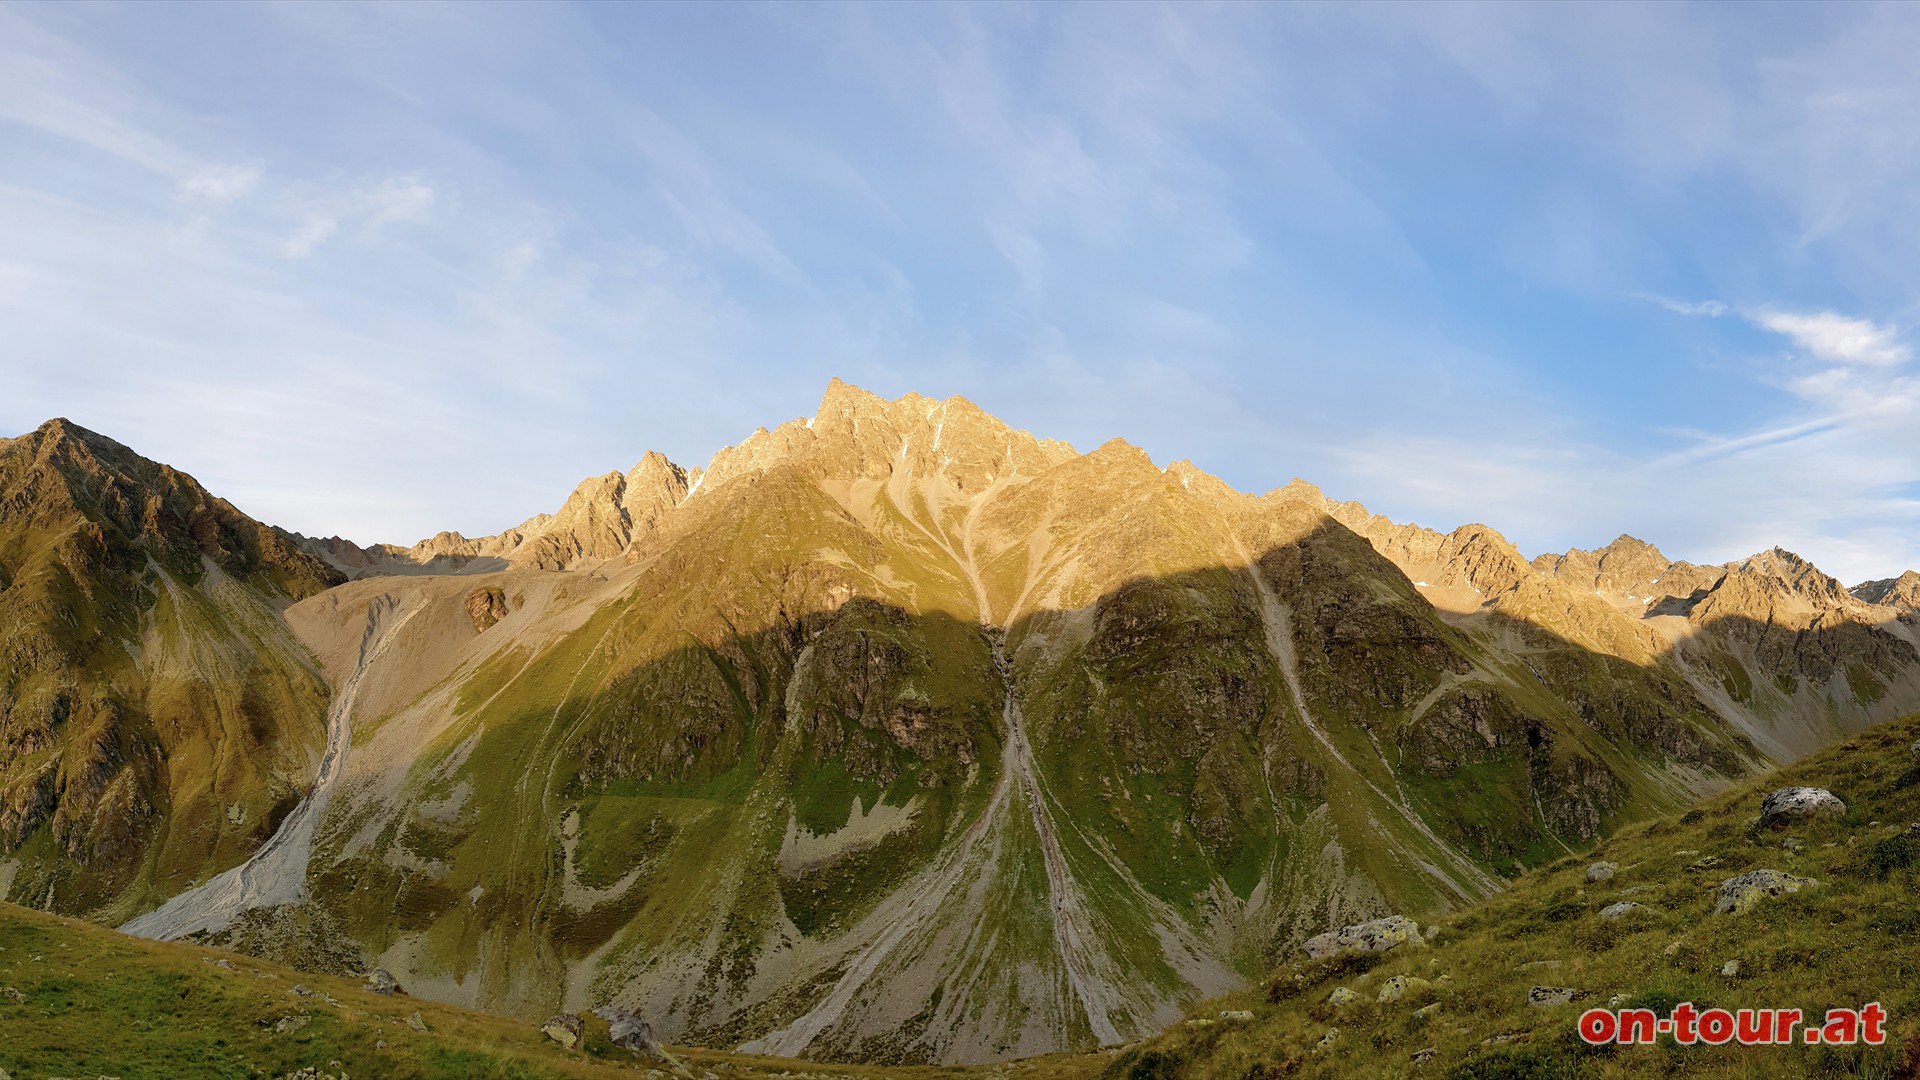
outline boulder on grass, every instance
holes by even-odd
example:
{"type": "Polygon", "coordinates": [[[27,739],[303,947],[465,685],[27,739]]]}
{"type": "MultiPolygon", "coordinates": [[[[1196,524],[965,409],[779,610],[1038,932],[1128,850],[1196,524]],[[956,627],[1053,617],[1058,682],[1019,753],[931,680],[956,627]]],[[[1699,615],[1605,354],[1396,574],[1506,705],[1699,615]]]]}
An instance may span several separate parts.
{"type": "Polygon", "coordinates": [[[1760,869],[1747,872],[1725,880],[1719,888],[1715,909],[1720,914],[1743,914],[1767,898],[1794,893],[1817,886],[1818,882],[1770,869],[1760,869]]]}
{"type": "Polygon", "coordinates": [[[575,1014],[561,1014],[550,1018],[541,1025],[541,1030],[546,1036],[566,1049],[573,1049],[581,1043],[585,1033],[585,1025],[582,1018],[575,1014]]]}
{"type": "Polygon", "coordinates": [[[1845,803],[1826,789],[1794,786],[1782,788],[1770,793],[1763,798],[1760,817],[1762,825],[1777,825],[1826,817],[1840,817],[1846,813],[1845,803]]]}

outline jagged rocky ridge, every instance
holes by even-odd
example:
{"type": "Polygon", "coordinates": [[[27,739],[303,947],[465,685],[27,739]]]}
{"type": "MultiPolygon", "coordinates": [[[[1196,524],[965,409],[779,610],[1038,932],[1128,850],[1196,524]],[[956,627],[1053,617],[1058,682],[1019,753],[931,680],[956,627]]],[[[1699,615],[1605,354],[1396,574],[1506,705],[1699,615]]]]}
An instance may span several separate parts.
{"type": "Polygon", "coordinates": [[[990,1059],[1129,1039],[1178,1017],[1183,1004],[1253,977],[1317,932],[1393,912],[1427,917],[1493,892],[1505,876],[1916,701],[1914,641],[1894,611],[1857,600],[1781,552],[1720,569],[1671,564],[1637,541],[1531,562],[1482,525],[1444,535],[1383,520],[1298,482],[1262,497],[1239,493],[1183,461],[1161,468],[1120,440],[1086,454],[1009,429],[962,399],[886,401],[836,382],[813,417],[761,431],[692,473],[657,458],[582,484],[559,513],[477,542],[446,535],[410,549],[303,543],[358,579],[294,606],[286,618],[338,686],[356,673],[350,753],[314,840],[306,900],[233,921],[221,939],[266,953],[313,955],[316,942],[348,943],[420,993],[536,1018],[613,1003],[645,1014],[675,1040],[881,1061],[990,1059]],[[370,609],[386,612],[375,660],[364,662],[370,609]]]}

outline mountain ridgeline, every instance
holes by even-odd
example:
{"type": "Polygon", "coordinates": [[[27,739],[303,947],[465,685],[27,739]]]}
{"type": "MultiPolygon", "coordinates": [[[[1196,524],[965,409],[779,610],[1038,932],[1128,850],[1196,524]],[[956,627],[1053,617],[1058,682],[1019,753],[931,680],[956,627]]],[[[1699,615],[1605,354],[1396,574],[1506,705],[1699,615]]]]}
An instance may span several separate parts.
{"type": "Polygon", "coordinates": [[[881,398],[835,381],[813,417],[762,430],[693,471],[650,453],[633,471],[588,479],[556,513],[478,541],[447,533],[409,548],[310,539],[252,524],[181,476],[60,422],[0,446],[0,629],[67,643],[0,703],[0,895],[42,907],[230,945],[313,968],[387,967],[415,994],[527,1017],[616,1003],[683,1043],[876,1062],[977,1062],[1129,1041],[1172,1023],[1189,1003],[1246,985],[1328,927],[1397,912],[1427,918],[1490,896],[1511,876],[1920,704],[1920,577],[1846,588],[1781,550],[1722,567],[1674,563],[1635,539],[1531,561],[1483,525],[1443,534],[1386,520],[1298,481],[1261,497],[1240,493],[1183,461],[1163,468],[1118,439],[1088,453],[1012,430],[963,399],[881,398]],[[104,502],[40,448],[61,439],[92,447],[123,493],[104,502]],[[69,538],[25,493],[68,490],[69,538]],[[127,517],[166,490],[201,509],[127,517]],[[93,781],[92,760],[117,762],[130,793],[93,781]],[[80,701],[112,702],[109,722],[77,709],[80,701]]]}

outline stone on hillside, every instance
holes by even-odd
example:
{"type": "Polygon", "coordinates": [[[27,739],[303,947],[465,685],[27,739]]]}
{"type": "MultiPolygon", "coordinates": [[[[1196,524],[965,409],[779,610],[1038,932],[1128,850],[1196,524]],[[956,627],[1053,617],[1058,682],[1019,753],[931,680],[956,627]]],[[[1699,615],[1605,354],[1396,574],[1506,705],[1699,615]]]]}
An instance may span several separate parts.
{"type": "Polygon", "coordinates": [[[1846,813],[1846,805],[1826,789],[1794,786],[1779,789],[1763,797],[1760,823],[1769,825],[1825,817],[1839,817],[1846,813]]]}
{"type": "Polygon", "coordinates": [[[504,590],[496,586],[481,586],[469,593],[464,602],[464,609],[469,617],[476,632],[485,632],[508,616],[509,610],[504,590]]]}
{"type": "Polygon", "coordinates": [[[1338,1007],[1361,1000],[1361,995],[1347,987],[1338,987],[1330,993],[1327,999],[1327,1004],[1338,1007]]]}
{"type": "Polygon", "coordinates": [[[1414,1052],[1411,1056],[1411,1060],[1414,1065],[1423,1064],[1430,1060],[1438,1054],[1437,1048],[1433,1047],[1426,1047],[1414,1052]]]}
{"type": "Polygon", "coordinates": [[[583,1019],[578,1014],[560,1014],[550,1018],[541,1025],[541,1031],[550,1039],[567,1049],[574,1049],[584,1037],[585,1027],[583,1019]]]}
{"type": "Polygon", "coordinates": [[[375,968],[367,977],[364,987],[368,992],[383,996],[391,996],[402,989],[392,974],[383,968],[375,968]]]}
{"type": "Polygon", "coordinates": [[[1643,905],[1629,901],[1621,901],[1609,905],[1603,908],[1599,913],[1602,917],[1609,919],[1616,919],[1624,917],[1637,911],[1643,910],[1643,905]]]}
{"type": "Polygon", "coordinates": [[[1920,757],[1920,740],[1918,740],[1911,746],[1911,753],[1916,757],[1920,757]]]}
{"type": "Polygon", "coordinates": [[[1765,898],[1794,893],[1818,885],[1816,881],[1791,875],[1772,869],[1761,869],[1747,872],[1725,880],[1720,887],[1715,908],[1716,912],[1724,914],[1739,914],[1748,911],[1765,898]]]}
{"type": "Polygon", "coordinates": [[[1586,871],[1586,881],[1590,883],[1599,883],[1607,881],[1613,878],[1618,870],[1617,864],[1610,862],[1602,861],[1590,865],[1586,871]]]}
{"type": "Polygon", "coordinates": [[[285,1034],[300,1030],[309,1024],[311,1017],[307,1014],[295,1014],[278,1019],[272,1029],[274,1034],[285,1034]]]}
{"type": "Polygon", "coordinates": [[[407,1016],[405,1023],[408,1027],[416,1031],[424,1033],[428,1031],[428,1027],[420,1012],[416,1011],[407,1016]]]}
{"type": "Polygon", "coordinates": [[[1321,934],[1307,940],[1302,947],[1310,958],[1315,959],[1347,953],[1384,952],[1412,940],[1419,941],[1419,926],[1414,920],[1400,915],[1393,915],[1380,919],[1348,926],[1321,934]]]}
{"type": "Polygon", "coordinates": [[[1733,959],[1726,962],[1721,969],[1721,976],[1730,978],[1735,977],[1739,974],[1740,966],[1740,961],[1737,959],[1733,959]]]}
{"type": "Polygon", "coordinates": [[[1440,1005],[1437,1001],[1416,1009],[1411,1016],[1417,1020],[1426,1020],[1438,1012],[1440,1005]]]}
{"type": "Polygon", "coordinates": [[[1543,1007],[1567,1004],[1587,997],[1589,992],[1568,987],[1534,986],[1528,991],[1528,1005],[1538,1007],[1543,1007]]]}
{"type": "Polygon", "coordinates": [[[1220,1020],[1232,1022],[1251,1022],[1254,1018],[1254,1014],[1249,1010],[1223,1010],[1219,1015],[1220,1020]]]}
{"type": "Polygon", "coordinates": [[[654,1061],[664,1061],[667,1056],[655,1038],[653,1030],[648,1022],[636,1014],[615,1006],[605,1006],[595,1010],[593,1014],[609,1023],[609,1037],[613,1044],[654,1061]]]}
{"type": "Polygon", "coordinates": [[[1375,999],[1381,1003],[1390,1003],[1398,1001],[1409,995],[1428,988],[1430,984],[1427,980],[1416,977],[1395,976],[1384,982],[1375,999]]]}
{"type": "Polygon", "coordinates": [[[1340,1032],[1338,1028],[1330,1028],[1322,1037],[1315,1049],[1318,1050],[1328,1050],[1338,1041],[1340,1032]]]}

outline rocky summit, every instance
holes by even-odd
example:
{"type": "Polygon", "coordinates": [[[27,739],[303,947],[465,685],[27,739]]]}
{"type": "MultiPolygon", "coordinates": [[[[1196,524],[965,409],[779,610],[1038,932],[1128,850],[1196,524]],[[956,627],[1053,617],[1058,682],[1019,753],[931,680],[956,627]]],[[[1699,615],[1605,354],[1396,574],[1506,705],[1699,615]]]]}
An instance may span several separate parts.
{"type": "MultiPolygon", "coordinates": [[[[160,938],[186,937],[357,980],[374,970],[415,997],[487,1010],[575,1037],[582,1014],[630,1016],[644,1040],[842,1061],[963,1064],[1131,1043],[1303,956],[1403,955],[1423,926],[1501,893],[1512,878],[1920,705],[1920,634],[1896,584],[1848,589],[1784,550],[1714,567],[1672,562],[1640,540],[1531,559],[1481,524],[1443,533],[1385,519],[1299,481],[1259,496],[1116,440],[1087,452],[1010,428],[964,399],[882,398],[834,381],[813,416],[763,428],[694,469],[656,455],[583,481],[556,510],[479,540],[447,532],[405,547],[312,539],[257,524],[183,475],[63,421],[0,444],[0,640],[10,661],[0,702],[0,896],[160,938]]],[[[1393,1002],[1440,992],[1409,973],[1393,1002]]]]}

